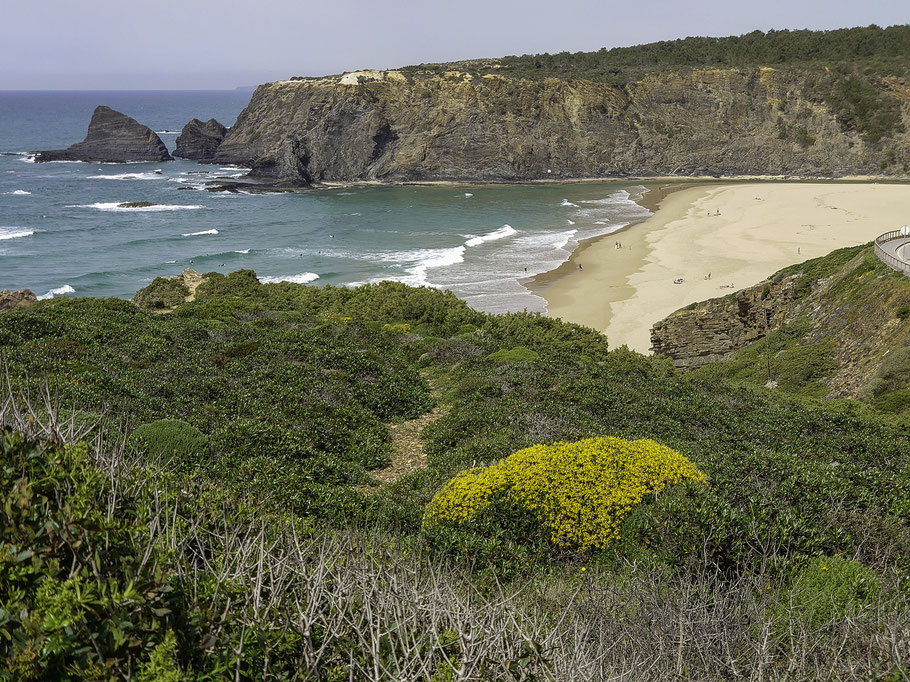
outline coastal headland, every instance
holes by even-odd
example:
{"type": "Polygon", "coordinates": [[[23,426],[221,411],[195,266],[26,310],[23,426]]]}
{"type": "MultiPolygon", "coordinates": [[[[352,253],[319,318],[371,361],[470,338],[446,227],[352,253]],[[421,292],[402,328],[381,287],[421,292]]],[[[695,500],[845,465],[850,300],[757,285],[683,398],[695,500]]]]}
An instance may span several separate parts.
{"type": "Polygon", "coordinates": [[[734,183],[652,183],[645,202],[655,215],[623,230],[582,244],[562,267],[535,278],[526,285],[548,301],[548,315],[592,327],[606,334],[612,348],[624,345],[643,353],[649,352],[651,325],[690,303],[728,294],[758,282],[783,267],[823,255],[837,248],[865,243],[910,221],[910,184],[823,182],[747,182],[734,183]]]}

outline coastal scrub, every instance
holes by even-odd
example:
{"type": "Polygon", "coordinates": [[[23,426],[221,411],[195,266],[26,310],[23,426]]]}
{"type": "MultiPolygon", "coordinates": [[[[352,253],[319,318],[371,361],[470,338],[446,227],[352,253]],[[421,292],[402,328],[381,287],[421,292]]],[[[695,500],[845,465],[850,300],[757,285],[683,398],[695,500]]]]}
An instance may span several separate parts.
{"type": "Polygon", "coordinates": [[[534,446],[520,450],[491,466],[474,468],[461,472],[436,494],[425,510],[424,527],[467,523],[492,510],[494,515],[510,517],[529,514],[548,531],[553,544],[583,549],[603,549],[619,538],[621,522],[630,509],[649,495],[656,494],[667,486],[687,479],[704,482],[707,478],[680,453],[647,439],[632,441],[612,437],[587,439],[576,442],[534,446]]]}

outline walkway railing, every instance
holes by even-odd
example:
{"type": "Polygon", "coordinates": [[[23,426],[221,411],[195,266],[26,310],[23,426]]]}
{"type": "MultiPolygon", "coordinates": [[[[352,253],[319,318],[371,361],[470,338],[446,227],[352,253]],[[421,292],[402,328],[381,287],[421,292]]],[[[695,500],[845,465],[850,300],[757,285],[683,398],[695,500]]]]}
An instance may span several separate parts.
{"type": "Polygon", "coordinates": [[[910,276],[910,263],[898,257],[896,248],[893,254],[884,248],[884,244],[891,241],[899,240],[903,240],[910,243],[910,235],[901,233],[901,231],[897,230],[884,233],[874,240],[874,250],[877,257],[888,266],[893,269],[904,273],[905,275],[910,276]]]}

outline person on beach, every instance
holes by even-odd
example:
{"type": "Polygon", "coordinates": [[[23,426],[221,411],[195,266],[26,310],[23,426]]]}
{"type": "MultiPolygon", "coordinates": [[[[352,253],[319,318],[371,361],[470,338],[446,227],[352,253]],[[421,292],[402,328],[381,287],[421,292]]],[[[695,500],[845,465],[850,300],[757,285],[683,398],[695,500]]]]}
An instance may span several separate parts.
{"type": "Polygon", "coordinates": [[[581,270],[583,270],[582,264],[579,263],[578,265],[578,269],[581,270]]]}

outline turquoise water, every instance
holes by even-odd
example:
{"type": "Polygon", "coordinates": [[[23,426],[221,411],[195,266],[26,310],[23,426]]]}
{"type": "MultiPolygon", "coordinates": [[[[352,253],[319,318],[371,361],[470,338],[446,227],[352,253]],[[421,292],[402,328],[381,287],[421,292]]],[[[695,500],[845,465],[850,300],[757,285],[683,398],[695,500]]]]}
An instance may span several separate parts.
{"type": "Polygon", "coordinates": [[[345,285],[389,279],[449,289],[478,309],[494,312],[544,309],[544,302],[518,283],[522,278],[555,268],[568,257],[580,239],[611,232],[649,213],[633,201],[644,189],[639,185],[620,182],[534,186],[360,187],[265,195],[211,193],[201,189],[206,179],[239,177],[245,169],[202,165],[187,161],[147,164],[31,163],[27,151],[63,147],[83,138],[93,108],[105,103],[154,128],[172,151],[177,131],[191,118],[215,117],[230,126],[250,97],[247,91],[218,92],[0,93],[0,151],[18,155],[0,156],[0,288],[30,288],[39,295],[130,296],[157,276],[178,274],[186,266],[202,272],[252,268],[263,281],[289,280],[304,283],[345,285]],[[145,200],[161,205],[145,209],[118,209],[116,203],[145,200]]]}

